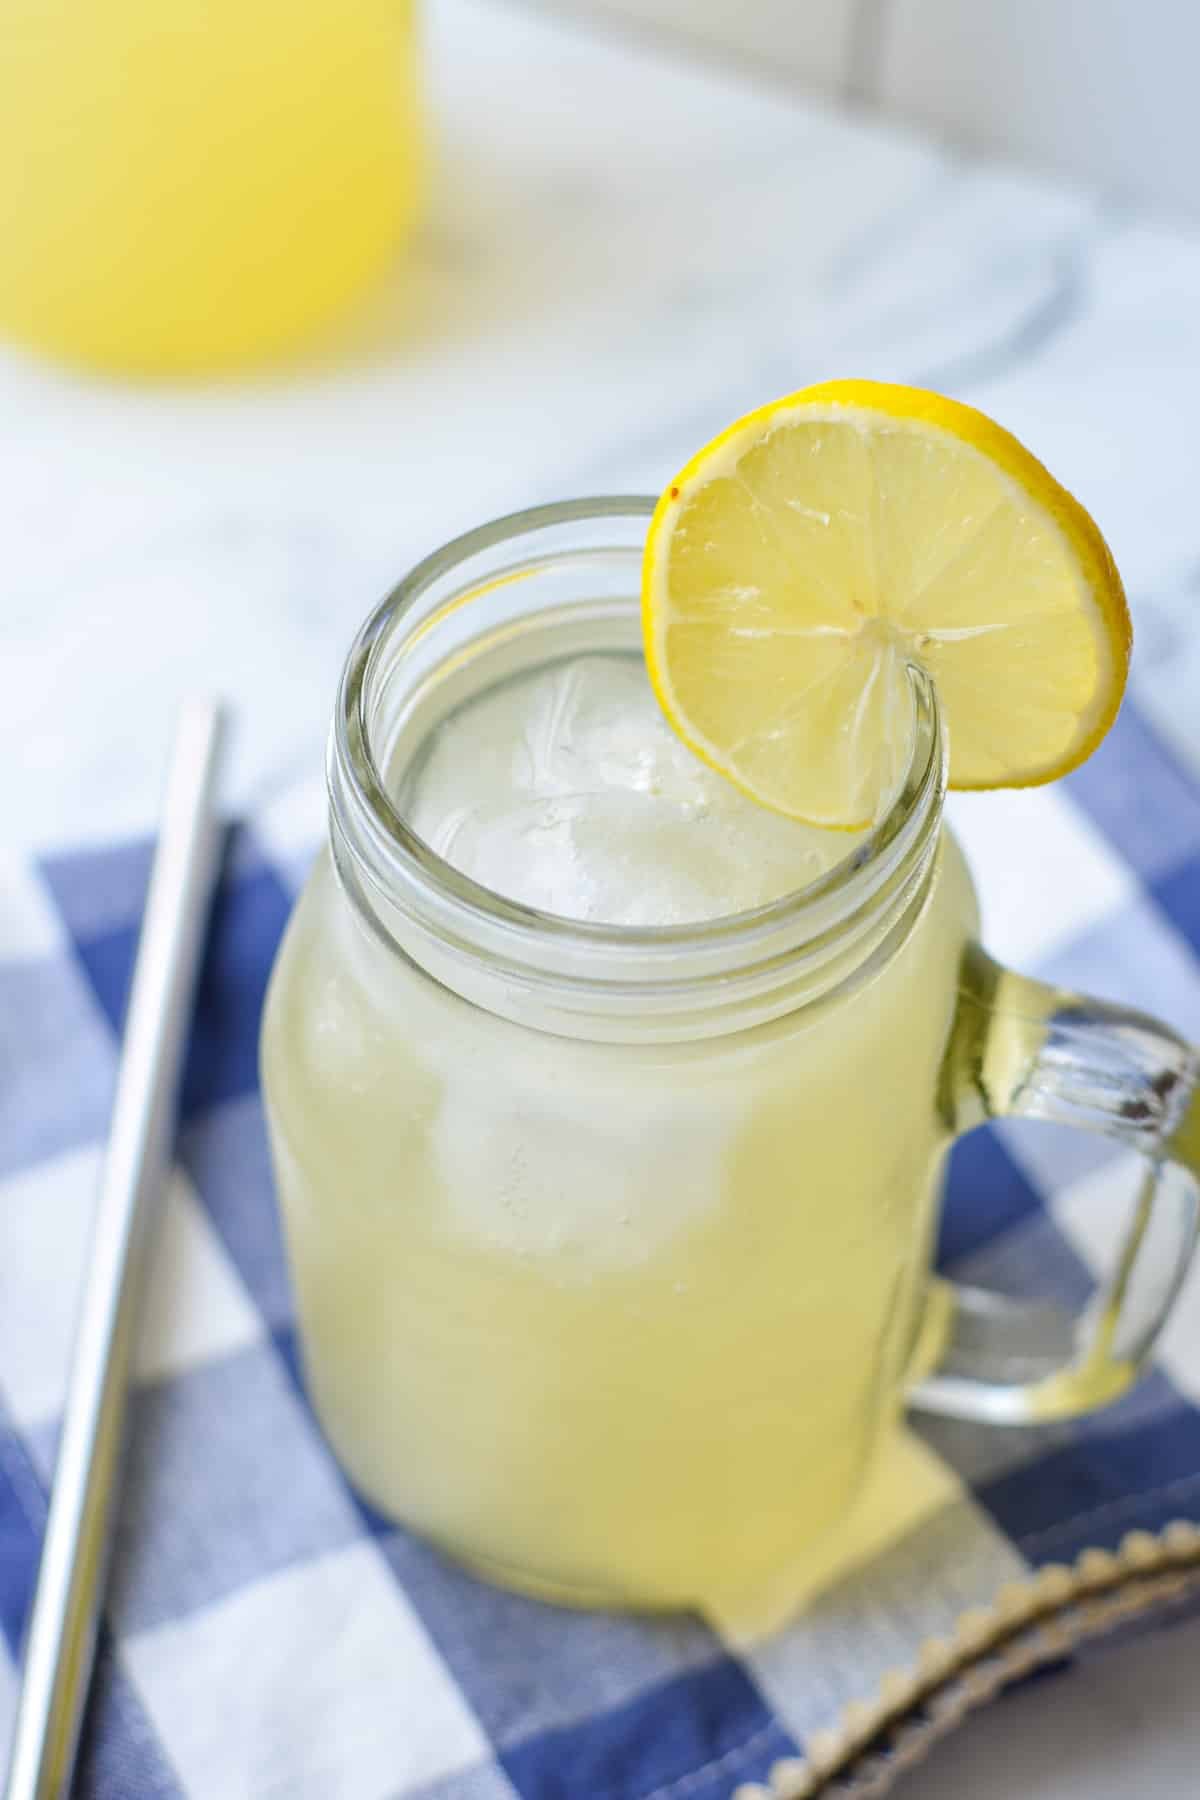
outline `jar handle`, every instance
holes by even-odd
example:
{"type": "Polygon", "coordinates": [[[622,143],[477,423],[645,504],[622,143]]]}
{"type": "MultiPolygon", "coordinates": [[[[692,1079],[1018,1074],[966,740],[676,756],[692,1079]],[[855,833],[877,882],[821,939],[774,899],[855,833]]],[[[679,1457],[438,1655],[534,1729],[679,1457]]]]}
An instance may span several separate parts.
{"type": "Polygon", "coordinates": [[[1074,1318],[1059,1308],[934,1279],[921,1342],[937,1348],[919,1360],[928,1370],[909,1395],[911,1404],[926,1411],[993,1422],[1023,1424],[1080,1415],[1117,1397],[1136,1379],[1180,1291],[1196,1242],[1200,1192],[1200,1057],[1193,1047],[1162,1024],[1139,1012],[1079,996],[1012,973],[974,946],[964,956],[959,1003],[941,1078],[941,1110],[956,1136],[996,1117],[1025,1117],[1069,1125],[1116,1140],[1147,1159],[1112,1275],[1095,1300],[1074,1318]]]}

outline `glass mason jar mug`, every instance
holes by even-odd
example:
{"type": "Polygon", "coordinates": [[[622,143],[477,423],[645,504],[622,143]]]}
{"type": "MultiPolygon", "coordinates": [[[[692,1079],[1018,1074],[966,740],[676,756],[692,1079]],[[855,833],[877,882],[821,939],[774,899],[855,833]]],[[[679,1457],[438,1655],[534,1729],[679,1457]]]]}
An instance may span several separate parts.
{"type": "Polygon", "coordinates": [[[1155,1021],[1010,975],[978,949],[976,899],[959,849],[942,824],[945,767],[936,704],[917,675],[915,748],[904,788],[880,826],[823,878],[757,910],[690,926],[598,926],[539,912],[482,888],[441,858],[406,824],[393,779],[448,711],[473,694],[559,656],[638,648],[638,568],[650,503],[612,499],[545,508],[482,528],[429,558],[373,614],[349,653],[329,751],[330,840],[290,921],[263,1022],[264,1090],[310,1386],[323,1426],[350,1474],[373,1502],[492,1577],[567,1601],[668,1607],[762,1583],[846,1511],[882,1435],[905,1402],[1003,1424],[1069,1416],[1111,1399],[1133,1380],[1176,1294],[1193,1243],[1200,1126],[1193,1050],[1155,1021]],[[1109,1135],[1145,1152],[1147,1174],[1109,1286],[1083,1319],[941,1282],[929,1270],[944,1153],[955,1134],[1003,1113],[1052,1119],[1109,1135]]]}

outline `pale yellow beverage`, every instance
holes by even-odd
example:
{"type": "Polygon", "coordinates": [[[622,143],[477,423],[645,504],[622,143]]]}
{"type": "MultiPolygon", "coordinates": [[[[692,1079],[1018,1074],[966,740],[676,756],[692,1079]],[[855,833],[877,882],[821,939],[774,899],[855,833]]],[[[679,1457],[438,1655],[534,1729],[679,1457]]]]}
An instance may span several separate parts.
{"type": "Polygon", "coordinates": [[[969,880],[953,843],[939,840],[937,767],[901,808],[891,845],[791,823],[749,801],[680,746],[659,714],[637,650],[636,554],[588,567],[532,560],[524,580],[457,591],[421,625],[395,617],[342,698],[367,729],[386,792],[370,825],[334,739],[332,853],[323,853],[293,917],[271,987],[264,1033],[264,1087],[309,1375],[319,1415],[352,1477],[376,1504],[499,1578],[567,1599],[668,1606],[752,1589],[800,1555],[847,1510],[883,1428],[894,1418],[918,1337],[947,1124],[938,1114],[937,1074],[953,1015],[959,952],[977,922],[969,880]]]}
{"type": "Polygon", "coordinates": [[[284,351],[305,338],[387,264],[413,213],[419,185],[420,153],[414,8],[409,0],[5,0],[0,60],[0,331],[41,351],[112,369],[153,372],[218,368],[284,351]]]}

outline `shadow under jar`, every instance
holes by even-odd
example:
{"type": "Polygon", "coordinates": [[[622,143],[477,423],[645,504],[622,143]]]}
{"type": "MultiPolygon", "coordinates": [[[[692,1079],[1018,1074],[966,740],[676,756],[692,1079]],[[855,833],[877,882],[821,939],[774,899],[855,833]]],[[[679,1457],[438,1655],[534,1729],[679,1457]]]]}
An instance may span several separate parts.
{"type": "Polygon", "coordinates": [[[478,697],[559,660],[640,654],[637,591],[649,502],[604,499],[541,509],[482,528],[427,559],[370,618],[348,656],[330,741],[330,837],[291,920],[271,983],[262,1035],[266,1109],[311,1391],[324,1428],[350,1475],[375,1504],[494,1579],[571,1603],[671,1607],[758,1589],[844,1515],[884,1434],[907,1402],[1003,1424],[1066,1416],[1109,1400],[1133,1380],[1175,1295],[1193,1245],[1199,1138],[1193,1051],[1161,1025],[1003,972],[976,945],[977,903],[960,850],[941,822],[946,768],[934,695],[914,671],[915,739],[908,779],[884,821],[802,889],[735,916],[661,926],[593,925],[534,910],[475,883],[416,835],[404,808],[404,780],[441,722],[478,697]],[[944,1283],[929,1270],[945,1152],[955,1133],[1002,1112],[1055,1119],[1114,1136],[1144,1152],[1147,1171],[1109,1289],[1082,1319],[944,1283]]]}

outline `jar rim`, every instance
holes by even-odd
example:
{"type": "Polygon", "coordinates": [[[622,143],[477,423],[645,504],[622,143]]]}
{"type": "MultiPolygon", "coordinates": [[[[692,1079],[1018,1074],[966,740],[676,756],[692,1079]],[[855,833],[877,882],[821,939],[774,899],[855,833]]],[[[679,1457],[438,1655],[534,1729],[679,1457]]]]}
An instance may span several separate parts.
{"type": "Polygon", "coordinates": [[[807,885],[745,912],[684,924],[624,925],[575,920],[504,897],[458,870],[413,831],[390,799],[373,744],[368,702],[385,660],[396,655],[395,628],[430,589],[481,553],[531,542],[538,534],[607,519],[648,521],[656,502],[644,496],[603,496],[542,505],[509,513],[454,538],[416,564],[370,613],[350,646],[339,685],[326,763],[332,815],[358,872],[393,903],[462,948],[482,944],[527,972],[543,968],[562,979],[565,953],[584,960],[591,980],[673,983],[715,967],[746,969],[776,957],[785,941],[796,952],[841,922],[853,919],[919,853],[924,861],[940,820],[945,781],[945,748],[936,697],[926,673],[915,665],[910,668],[915,720],[910,766],[886,813],[843,859],[807,885]]]}

